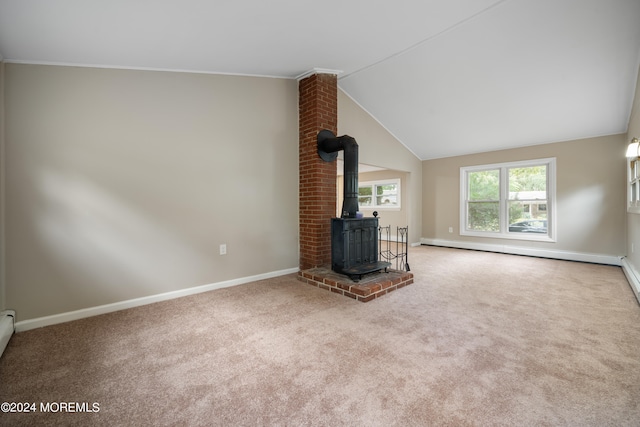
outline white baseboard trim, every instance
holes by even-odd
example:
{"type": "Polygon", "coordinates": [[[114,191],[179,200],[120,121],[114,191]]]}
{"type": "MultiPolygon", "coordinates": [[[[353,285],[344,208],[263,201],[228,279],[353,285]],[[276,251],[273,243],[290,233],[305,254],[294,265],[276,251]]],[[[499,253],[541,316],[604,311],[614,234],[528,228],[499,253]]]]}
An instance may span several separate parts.
{"type": "Polygon", "coordinates": [[[16,332],[20,332],[42,327],[66,322],[140,306],[210,291],[223,288],[281,276],[298,272],[300,268],[291,268],[257,275],[183,289],[119,302],[87,308],[74,311],[16,322],[15,325],[16,332]]]}
{"type": "Polygon", "coordinates": [[[621,259],[622,269],[637,299],[640,305],[640,277],[631,264],[627,261],[626,257],[621,259]]]}
{"type": "Polygon", "coordinates": [[[584,253],[527,247],[522,247],[509,245],[487,244],[473,242],[453,241],[441,239],[435,239],[421,238],[421,243],[425,245],[439,246],[502,253],[547,258],[594,263],[621,266],[621,257],[608,255],[584,253]]]}

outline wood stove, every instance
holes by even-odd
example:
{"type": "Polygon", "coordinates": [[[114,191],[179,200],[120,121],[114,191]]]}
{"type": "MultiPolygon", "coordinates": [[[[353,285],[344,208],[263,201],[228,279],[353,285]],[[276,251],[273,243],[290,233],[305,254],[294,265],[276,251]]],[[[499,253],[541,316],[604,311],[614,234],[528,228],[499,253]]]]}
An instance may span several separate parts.
{"type": "Polygon", "coordinates": [[[336,159],[338,151],[344,150],[344,196],[341,218],[332,218],[331,227],[331,267],[333,271],[349,276],[353,280],[360,280],[363,275],[386,269],[392,264],[378,260],[378,218],[361,218],[358,214],[358,146],[354,138],[347,135],[337,137],[331,131],[323,130],[318,135],[318,154],[324,161],[332,161],[336,159]]]}
{"type": "Polygon", "coordinates": [[[353,280],[358,280],[365,274],[375,272],[389,267],[391,263],[378,261],[378,218],[348,219],[332,218],[332,233],[331,237],[332,247],[332,270],[348,276],[353,280]]]}

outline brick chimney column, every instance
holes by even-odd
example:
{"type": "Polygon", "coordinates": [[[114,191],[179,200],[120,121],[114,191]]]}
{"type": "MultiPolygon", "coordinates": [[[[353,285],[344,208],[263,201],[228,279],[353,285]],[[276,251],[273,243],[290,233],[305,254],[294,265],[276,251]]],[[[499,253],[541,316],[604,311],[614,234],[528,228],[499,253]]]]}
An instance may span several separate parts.
{"type": "Polygon", "coordinates": [[[326,162],[319,157],[317,151],[317,133],[324,128],[337,134],[337,76],[332,74],[315,73],[299,80],[299,227],[300,249],[300,269],[304,270],[316,267],[331,267],[331,218],[336,216],[336,203],[337,191],[336,184],[337,172],[336,161],[326,162]]]}

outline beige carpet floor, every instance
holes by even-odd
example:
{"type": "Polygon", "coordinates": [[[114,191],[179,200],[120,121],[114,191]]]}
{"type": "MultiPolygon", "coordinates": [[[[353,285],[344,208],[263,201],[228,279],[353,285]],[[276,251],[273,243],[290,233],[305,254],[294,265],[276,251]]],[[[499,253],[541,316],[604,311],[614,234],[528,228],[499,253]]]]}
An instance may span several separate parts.
{"type": "Polygon", "coordinates": [[[366,304],[298,282],[295,274],[15,334],[0,361],[0,402],[34,402],[36,413],[0,413],[0,425],[274,426],[640,426],[640,307],[619,267],[431,247],[410,248],[409,260],[416,283],[366,304]],[[41,412],[41,403],[53,403],[50,409],[59,409],[62,402],[78,402],[75,410],[98,403],[100,412],[41,412]]]}

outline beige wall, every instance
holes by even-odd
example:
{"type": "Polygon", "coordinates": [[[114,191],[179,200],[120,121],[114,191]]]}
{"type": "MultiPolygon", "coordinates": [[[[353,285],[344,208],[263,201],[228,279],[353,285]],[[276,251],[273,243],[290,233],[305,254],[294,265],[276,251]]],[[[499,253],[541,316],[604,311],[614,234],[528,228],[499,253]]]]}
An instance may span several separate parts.
{"type": "MultiPolygon", "coordinates": [[[[640,272],[640,214],[632,213],[628,213],[626,218],[627,230],[627,245],[626,249],[627,259],[636,272],[640,272]],[[635,246],[633,251],[631,247],[632,243],[635,246]]],[[[639,72],[636,87],[634,102],[628,128],[628,132],[626,140],[627,145],[633,137],[640,138],[640,74],[639,72]]]]}
{"type": "Polygon", "coordinates": [[[239,278],[298,267],[298,142],[297,83],[292,80],[179,73],[6,64],[6,305],[16,310],[19,321],[239,278]],[[219,244],[227,243],[228,255],[219,255],[219,244]]]}
{"type": "MultiPolygon", "coordinates": [[[[346,134],[355,138],[359,146],[359,162],[365,164],[392,170],[391,174],[402,175],[404,179],[402,183],[404,219],[405,223],[401,226],[409,226],[409,242],[414,243],[419,242],[422,235],[422,162],[357,104],[339,89],[338,98],[338,135],[346,134]]],[[[380,225],[388,225],[386,219],[382,218],[380,225]]],[[[365,177],[359,177],[360,180],[369,180],[365,177]]],[[[400,222],[401,217],[394,218],[400,222]]]]}
{"type": "Polygon", "coordinates": [[[615,135],[605,137],[585,139],[441,159],[423,161],[423,238],[524,247],[532,247],[555,251],[562,251],[613,256],[625,255],[625,232],[624,228],[625,208],[625,167],[624,150],[626,146],[626,135],[615,135]],[[479,238],[459,235],[460,177],[460,167],[467,166],[527,160],[551,157],[557,158],[557,242],[535,242],[515,240],[479,238]],[[447,232],[450,226],[454,228],[454,233],[447,232]]]}

